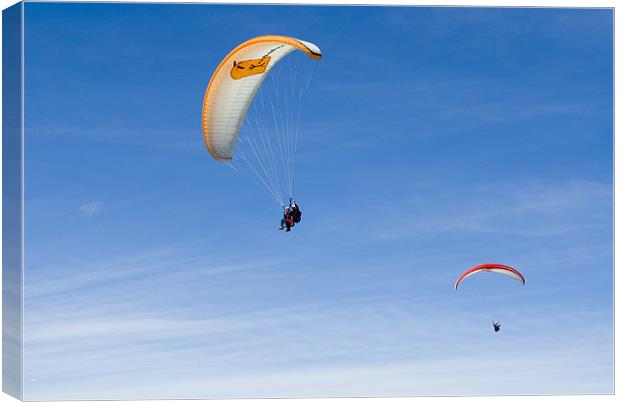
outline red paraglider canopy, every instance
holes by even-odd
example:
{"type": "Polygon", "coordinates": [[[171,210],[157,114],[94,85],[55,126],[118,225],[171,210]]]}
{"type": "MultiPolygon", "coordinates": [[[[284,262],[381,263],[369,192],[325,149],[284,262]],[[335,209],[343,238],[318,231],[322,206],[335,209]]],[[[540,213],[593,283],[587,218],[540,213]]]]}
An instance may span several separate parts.
{"type": "Polygon", "coordinates": [[[525,280],[522,274],[514,268],[506,265],[498,264],[492,264],[483,264],[475,266],[463,272],[456,282],[455,285],[455,289],[458,289],[459,283],[465,278],[472,275],[476,274],[480,272],[494,272],[510,276],[522,283],[522,285],[525,285],[525,280]]]}

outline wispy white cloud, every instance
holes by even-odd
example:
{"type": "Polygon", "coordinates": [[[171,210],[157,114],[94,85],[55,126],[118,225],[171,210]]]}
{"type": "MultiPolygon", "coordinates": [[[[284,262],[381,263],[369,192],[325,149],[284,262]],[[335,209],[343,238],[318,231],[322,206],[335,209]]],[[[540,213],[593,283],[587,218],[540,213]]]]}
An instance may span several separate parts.
{"type": "MultiPolygon", "coordinates": [[[[304,270],[304,255],[292,266],[273,259],[243,263],[248,257],[235,256],[225,264],[214,261],[204,247],[175,247],[128,256],[120,256],[96,263],[84,262],[76,264],[82,269],[68,269],[54,281],[53,269],[29,278],[26,323],[26,356],[29,399],[108,398],[257,397],[433,395],[587,392],[609,392],[611,333],[604,314],[592,310],[566,311],[564,303],[546,304],[543,318],[537,306],[521,306],[505,315],[506,322],[501,337],[492,333],[487,315],[449,293],[395,294],[394,283],[375,281],[373,292],[360,291],[358,282],[345,281],[320,300],[292,294],[285,304],[272,305],[242,301],[258,290],[254,283],[264,275],[283,275],[282,280],[272,281],[265,293],[277,297],[295,282],[296,271],[304,270]],[[107,383],[117,384],[113,389],[102,385],[107,383]]],[[[424,275],[416,275],[418,283],[434,286],[424,275]]],[[[475,301],[484,306],[486,300],[475,301]]]]}
{"type": "MultiPolygon", "coordinates": [[[[432,138],[452,138],[466,133],[468,137],[485,136],[512,136],[515,123],[528,123],[529,133],[537,132],[541,119],[555,119],[560,122],[579,116],[600,115],[603,110],[609,115],[609,105],[605,103],[581,102],[574,99],[566,99],[542,90],[525,90],[518,86],[506,86],[505,82],[494,79],[441,78],[435,79],[426,77],[424,81],[413,80],[400,83],[396,93],[393,87],[381,81],[347,82],[334,84],[316,90],[338,97],[346,94],[348,103],[354,106],[338,110],[338,115],[327,111],[320,121],[304,121],[304,142],[313,146],[310,151],[300,150],[300,157],[309,151],[314,158],[319,153],[337,154],[345,149],[364,147],[385,147],[383,152],[390,153],[395,141],[422,141],[432,138]],[[377,116],[381,116],[381,125],[376,124],[377,116]],[[408,106],[405,113],[401,107],[404,103],[408,106]],[[373,113],[359,112],[372,109],[373,113]]],[[[563,134],[581,136],[588,141],[593,141],[594,136],[589,133],[563,134]]],[[[539,130],[549,130],[544,125],[539,130]]]]}
{"type": "Polygon", "coordinates": [[[260,397],[367,396],[611,392],[611,332],[596,313],[573,311],[561,313],[553,306],[546,306],[550,317],[531,319],[528,311],[507,326],[503,334],[496,335],[475,316],[466,316],[450,302],[430,300],[400,305],[370,300],[339,304],[321,302],[208,319],[129,319],[138,312],[132,311],[108,321],[92,320],[85,310],[83,320],[65,325],[51,319],[32,331],[43,335],[29,340],[28,355],[37,364],[29,366],[30,398],[37,398],[41,381],[48,398],[78,398],[103,397],[109,398],[260,397]],[[63,382],[77,380],[80,386],[62,387],[63,382]],[[571,328],[575,320],[593,325],[571,328]],[[106,381],[116,383],[115,388],[97,386],[106,381]]]}
{"type": "Polygon", "coordinates": [[[95,201],[91,202],[87,202],[80,205],[79,210],[80,214],[86,217],[91,218],[96,216],[97,215],[102,211],[104,207],[104,203],[100,201],[95,201]]]}
{"type": "Polygon", "coordinates": [[[375,207],[378,213],[365,216],[380,216],[381,223],[365,220],[370,225],[376,225],[368,232],[385,239],[407,236],[426,236],[444,233],[467,235],[474,233],[536,237],[546,237],[561,236],[573,233],[606,233],[610,230],[612,190],[611,184],[605,183],[573,180],[564,182],[526,182],[509,184],[499,183],[491,183],[467,190],[467,195],[463,195],[462,189],[452,197],[443,197],[443,201],[438,202],[436,197],[414,196],[407,201],[399,198],[398,203],[387,200],[375,207]],[[407,211],[403,214],[393,214],[387,222],[381,210],[396,211],[407,211]]]}

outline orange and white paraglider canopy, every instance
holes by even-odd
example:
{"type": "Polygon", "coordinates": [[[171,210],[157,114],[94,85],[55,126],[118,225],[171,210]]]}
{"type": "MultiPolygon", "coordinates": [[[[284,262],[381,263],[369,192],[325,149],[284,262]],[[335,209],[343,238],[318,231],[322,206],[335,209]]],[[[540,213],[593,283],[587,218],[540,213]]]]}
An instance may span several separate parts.
{"type": "Polygon", "coordinates": [[[232,159],[238,135],[250,105],[259,88],[271,69],[282,59],[295,50],[299,50],[307,54],[314,59],[320,59],[322,55],[319,47],[309,42],[289,37],[276,35],[255,37],[239,45],[228,54],[217,67],[210,80],[204,96],[202,112],[202,126],[205,144],[213,158],[220,161],[228,161],[232,159]]]}

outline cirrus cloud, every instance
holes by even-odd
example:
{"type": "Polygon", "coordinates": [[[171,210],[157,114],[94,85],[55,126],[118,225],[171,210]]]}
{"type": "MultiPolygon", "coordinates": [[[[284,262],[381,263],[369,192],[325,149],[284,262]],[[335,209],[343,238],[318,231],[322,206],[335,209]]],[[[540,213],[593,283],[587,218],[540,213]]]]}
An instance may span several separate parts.
{"type": "Polygon", "coordinates": [[[91,218],[99,214],[102,210],[104,206],[104,203],[100,201],[93,201],[95,202],[90,202],[84,203],[79,207],[79,211],[81,215],[91,218]]]}

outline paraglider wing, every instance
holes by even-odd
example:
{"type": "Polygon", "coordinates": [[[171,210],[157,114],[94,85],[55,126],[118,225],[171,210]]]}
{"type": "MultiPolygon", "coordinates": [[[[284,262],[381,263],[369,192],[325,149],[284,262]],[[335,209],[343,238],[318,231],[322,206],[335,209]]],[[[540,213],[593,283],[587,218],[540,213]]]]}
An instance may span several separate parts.
{"type": "Polygon", "coordinates": [[[514,278],[524,285],[525,285],[525,280],[522,274],[514,268],[506,265],[498,264],[482,264],[473,267],[463,272],[456,282],[455,285],[455,289],[457,289],[461,281],[465,278],[478,273],[483,272],[493,272],[502,274],[507,275],[514,278]]]}
{"type": "Polygon", "coordinates": [[[202,126],[205,143],[211,155],[217,160],[229,162],[232,158],[237,138],[249,107],[256,93],[269,72],[279,61],[294,50],[301,50],[314,59],[320,59],[322,55],[320,49],[312,43],[284,36],[270,35],[254,38],[239,45],[223,59],[212,76],[205,93],[202,112],[202,126]]]}

